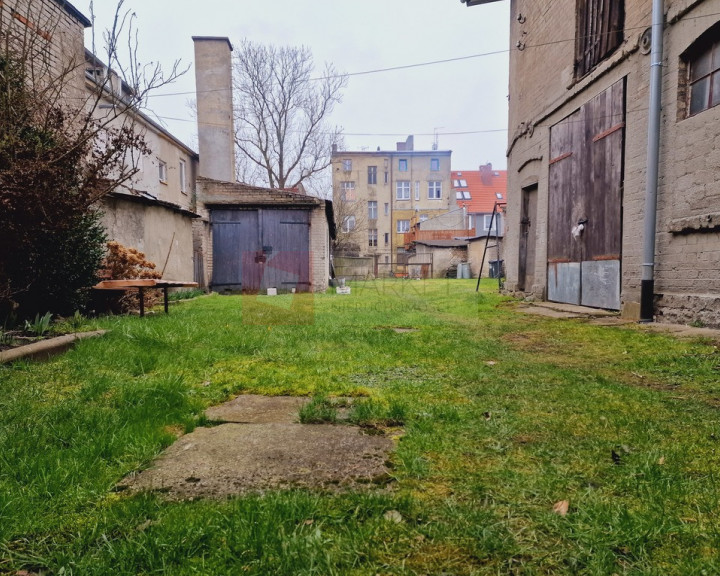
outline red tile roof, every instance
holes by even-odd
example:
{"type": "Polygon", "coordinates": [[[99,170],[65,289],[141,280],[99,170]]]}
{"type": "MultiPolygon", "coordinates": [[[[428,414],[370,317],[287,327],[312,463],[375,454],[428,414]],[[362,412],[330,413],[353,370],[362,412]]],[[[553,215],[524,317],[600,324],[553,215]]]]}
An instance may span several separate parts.
{"type": "Polygon", "coordinates": [[[453,193],[460,192],[466,192],[470,193],[470,199],[457,199],[458,206],[466,207],[469,214],[489,214],[493,212],[493,208],[496,202],[503,204],[507,202],[507,170],[494,170],[489,164],[476,171],[452,171],[451,175],[453,187],[453,193]]]}

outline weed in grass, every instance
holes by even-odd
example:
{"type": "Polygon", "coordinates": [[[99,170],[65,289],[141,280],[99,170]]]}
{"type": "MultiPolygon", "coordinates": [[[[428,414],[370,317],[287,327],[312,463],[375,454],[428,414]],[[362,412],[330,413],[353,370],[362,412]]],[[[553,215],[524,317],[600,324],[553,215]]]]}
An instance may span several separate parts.
{"type": "Polygon", "coordinates": [[[49,331],[51,326],[52,316],[53,316],[51,312],[46,312],[43,316],[37,313],[33,321],[26,320],[24,326],[25,331],[38,337],[41,337],[49,331]]]}
{"type": "Polygon", "coordinates": [[[338,407],[325,395],[313,397],[310,402],[306,403],[300,408],[299,415],[300,422],[306,424],[331,423],[335,423],[338,418],[338,407]]]}

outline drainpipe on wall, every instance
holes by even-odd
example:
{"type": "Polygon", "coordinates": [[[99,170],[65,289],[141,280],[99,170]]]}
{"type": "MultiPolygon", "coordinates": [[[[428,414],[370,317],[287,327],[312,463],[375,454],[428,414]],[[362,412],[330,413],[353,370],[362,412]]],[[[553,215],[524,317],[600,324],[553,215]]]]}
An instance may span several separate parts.
{"type": "Polygon", "coordinates": [[[648,136],[644,230],[644,234],[640,313],[640,322],[652,322],[654,318],[654,278],[657,204],[661,112],[663,46],[664,0],[653,0],[652,19],[650,90],[650,98],[648,118],[648,136]]]}

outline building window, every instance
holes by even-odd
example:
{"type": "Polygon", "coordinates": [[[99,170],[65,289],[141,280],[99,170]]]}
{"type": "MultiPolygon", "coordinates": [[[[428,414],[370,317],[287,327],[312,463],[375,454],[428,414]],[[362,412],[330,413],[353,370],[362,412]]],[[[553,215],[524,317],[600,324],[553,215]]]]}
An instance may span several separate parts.
{"type": "Polygon", "coordinates": [[[396,200],[410,200],[410,181],[396,181],[396,200]]]}
{"type": "Polygon", "coordinates": [[[348,215],[343,219],[342,228],[343,232],[348,233],[354,230],[356,226],[356,219],[354,215],[348,215]]]}
{"type": "Polygon", "coordinates": [[[371,247],[377,247],[378,241],[378,233],[377,229],[369,229],[368,232],[368,245],[371,247]]]}
{"type": "Polygon", "coordinates": [[[388,184],[389,178],[389,174],[386,170],[384,173],[384,183],[387,184],[388,184]]]}
{"type": "Polygon", "coordinates": [[[397,220],[397,227],[396,229],[398,233],[405,233],[409,231],[410,229],[410,220],[397,220]]]}
{"type": "Polygon", "coordinates": [[[389,244],[389,233],[385,233],[384,236],[384,242],[386,246],[389,244]]]}
{"type": "Polygon", "coordinates": [[[158,163],[158,173],[159,181],[163,183],[167,183],[167,165],[165,161],[159,160],[158,163]]]}
{"type": "Polygon", "coordinates": [[[408,163],[407,159],[399,159],[398,168],[399,172],[406,172],[408,169],[408,163]]]}
{"type": "Polygon", "coordinates": [[[352,169],[352,160],[350,159],[343,159],[342,163],[343,171],[346,172],[350,172],[352,169]]]}
{"type": "Polygon", "coordinates": [[[484,223],[483,228],[485,231],[496,230],[501,231],[501,218],[500,214],[496,214],[494,219],[492,223],[492,228],[490,228],[491,224],[492,214],[486,214],[482,217],[484,218],[484,223]]]}
{"type": "Polygon", "coordinates": [[[575,76],[579,78],[584,76],[619,47],[623,40],[624,14],[624,0],[577,0],[577,22],[575,76]]]}
{"type": "Polygon", "coordinates": [[[442,195],[442,181],[428,181],[428,199],[441,199],[442,195]]]}
{"type": "Polygon", "coordinates": [[[377,201],[368,201],[368,218],[371,220],[376,220],[378,215],[377,212],[377,201]]]}
{"type": "Polygon", "coordinates": [[[384,212],[385,216],[388,216],[389,214],[389,203],[384,203],[384,212]]]}
{"type": "Polygon", "coordinates": [[[429,217],[428,216],[427,214],[421,214],[419,220],[421,223],[427,221],[429,217]]]}
{"type": "Polygon", "coordinates": [[[439,171],[440,169],[440,163],[439,159],[435,158],[432,158],[430,162],[430,170],[433,171],[439,171]]]}
{"type": "Polygon", "coordinates": [[[710,44],[704,42],[700,44],[699,51],[689,60],[689,85],[690,93],[688,114],[693,115],[720,104],[720,39],[710,44]]]}
{"type": "Polygon", "coordinates": [[[179,164],[179,168],[180,188],[181,192],[185,194],[187,193],[186,182],[186,164],[184,160],[180,160],[179,164]]]}
{"type": "Polygon", "coordinates": [[[420,200],[420,183],[421,182],[417,181],[415,183],[415,200],[418,201],[420,200]]]}
{"type": "Polygon", "coordinates": [[[377,166],[368,166],[368,184],[371,185],[376,185],[377,183],[377,166]]]}
{"type": "Polygon", "coordinates": [[[351,202],[356,200],[355,191],[355,181],[342,181],[341,184],[341,200],[344,201],[351,202]]]}

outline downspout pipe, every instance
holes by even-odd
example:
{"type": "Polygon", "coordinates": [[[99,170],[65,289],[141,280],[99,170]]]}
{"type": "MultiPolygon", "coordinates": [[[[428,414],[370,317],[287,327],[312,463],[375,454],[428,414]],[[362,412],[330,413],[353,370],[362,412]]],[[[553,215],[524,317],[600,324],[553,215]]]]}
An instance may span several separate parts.
{"type": "Polygon", "coordinates": [[[664,0],[653,0],[652,11],[651,59],[650,82],[650,95],[648,119],[648,136],[644,227],[643,255],[640,312],[640,322],[654,322],[654,278],[658,184],[662,85],[663,63],[664,0]]]}

